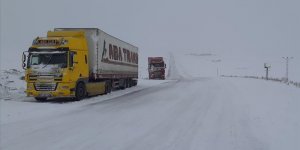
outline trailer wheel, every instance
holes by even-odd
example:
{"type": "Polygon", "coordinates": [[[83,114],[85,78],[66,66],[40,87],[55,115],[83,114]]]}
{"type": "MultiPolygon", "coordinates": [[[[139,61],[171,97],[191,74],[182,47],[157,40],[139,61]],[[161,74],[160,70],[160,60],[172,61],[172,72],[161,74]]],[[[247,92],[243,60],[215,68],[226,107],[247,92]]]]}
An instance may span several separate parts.
{"type": "Polygon", "coordinates": [[[137,80],[132,80],[132,86],[137,86],[137,80]]]}
{"type": "Polygon", "coordinates": [[[130,86],[130,79],[126,79],[126,88],[129,88],[130,86]]]}
{"type": "Polygon", "coordinates": [[[122,90],[124,90],[126,88],[127,80],[125,79],[120,79],[119,82],[120,86],[119,84],[119,88],[122,90]],[[122,84],[120,84],[120,83],[121,83],[122,84]]]}
{"type": "Polygon", "coordinates": [[[35,97],[35,100],[41,102],[48,100],[47,99],[47,97],[35,97]]]}
{"type": "Polygon", "coordinates": [[[77,84],[76,89],[75,98],[76,100],[80,100],[84,98],[85,98],[86,94],[86,91],[84,83],[81,82],[77,84]]]}
{"type": "Polygon", "coordinates": [[[128,88],[127,85],[128,84],[127,79],[124,79],[124,89],[128,88]]]}
{"type": "Polygon", "coordinates": [[[128,88],[132,87],[132,80],[129,78],[127,81],[127,86],[128,88]]]}

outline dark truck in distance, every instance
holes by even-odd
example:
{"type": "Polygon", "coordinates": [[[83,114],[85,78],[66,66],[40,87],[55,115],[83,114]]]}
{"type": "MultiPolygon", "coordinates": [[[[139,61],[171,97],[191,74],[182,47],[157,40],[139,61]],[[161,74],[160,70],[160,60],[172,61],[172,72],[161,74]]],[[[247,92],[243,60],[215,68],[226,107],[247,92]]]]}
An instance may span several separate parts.
{"type": "Polygon", "coordinates": [[[163,59],[163,57],[148,57],[148,67],[149,79],[159,79],[164,80],[165,78],[165,71],[166,65],[163,59]]]}

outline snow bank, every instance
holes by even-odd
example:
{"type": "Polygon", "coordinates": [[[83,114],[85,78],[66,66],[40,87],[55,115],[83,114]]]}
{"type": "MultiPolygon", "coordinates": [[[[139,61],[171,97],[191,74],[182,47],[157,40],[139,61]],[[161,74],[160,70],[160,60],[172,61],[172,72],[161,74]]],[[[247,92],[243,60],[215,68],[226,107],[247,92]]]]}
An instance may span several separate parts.
{"type": "Polygon", "coordinates": [[[270,81],[276,82],[283,83],[287,85],[293,85],[299,88],[300,88],[300,82],[292,81],[288,81],[284,78],[278,79],[280,78],[273,78],[269,77],[268,79],[265,77],[249,76],[244,76],[228,75],[222,75],[222,77],[226,77],[241,78],[247,78],[258,79],[270,81]]]}
{"type": "Polygon", "coordinates": [[[170,54],[169,63],[167,70],[167,79],[174,80],[174,79],[178,79],[182,78],[182,77],[178,71],[176,65],[174,56],[171,52],[170,54]]]}
{"type": "Polygon", "coordinates": [[[24,72],[14,69],[10,69],[8,70],[4,70],[0,71],[0,99],[10,100],[11,99],[17,99],[21,97],[24,97],[25,95],[24,91],[25,91],[26,84],[24,80],[21,80],[22,76],[24,76],[24,72]]]}

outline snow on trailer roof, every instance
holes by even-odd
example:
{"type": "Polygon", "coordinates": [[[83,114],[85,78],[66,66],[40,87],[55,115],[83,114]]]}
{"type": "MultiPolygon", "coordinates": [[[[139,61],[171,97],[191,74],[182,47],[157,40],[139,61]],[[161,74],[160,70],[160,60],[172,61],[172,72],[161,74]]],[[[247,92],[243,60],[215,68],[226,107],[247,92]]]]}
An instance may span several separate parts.
{"type": "Polygon", "coordinates": [[[109,34],[106,32],[98,28],[54,28],[54,31],[66,31],[70,30],[68,31],[75,30],[93,30],[100,31],[108,35],[121,41],[134,47],[138,49],[138,47],[125,41],[120,39],[116,37],[111,35],[112,34],[109,34]]]}

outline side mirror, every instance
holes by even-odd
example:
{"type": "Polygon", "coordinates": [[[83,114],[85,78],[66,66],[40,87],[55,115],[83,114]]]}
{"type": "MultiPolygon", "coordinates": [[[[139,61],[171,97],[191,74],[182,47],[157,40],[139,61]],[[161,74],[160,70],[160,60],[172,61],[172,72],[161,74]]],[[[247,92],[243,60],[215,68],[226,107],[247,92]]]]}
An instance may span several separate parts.
{"type": "Polygon", "coordinates": [[[24,51],[22,55],[22,68],[25,69],[26,69],[27,64],[26,63],[28,56],[28,51],[24,51]]]}
{"type": "Polygon", "coordinates": [[[23,51],[22,58],[22,59],[23,64],[26,60],[26,56],[24,52],[23,51]]]}
{"type": "Polygon", "coordinates": [[[164,68],[166,68],[166,64],[164,64],[164,68]]]}

